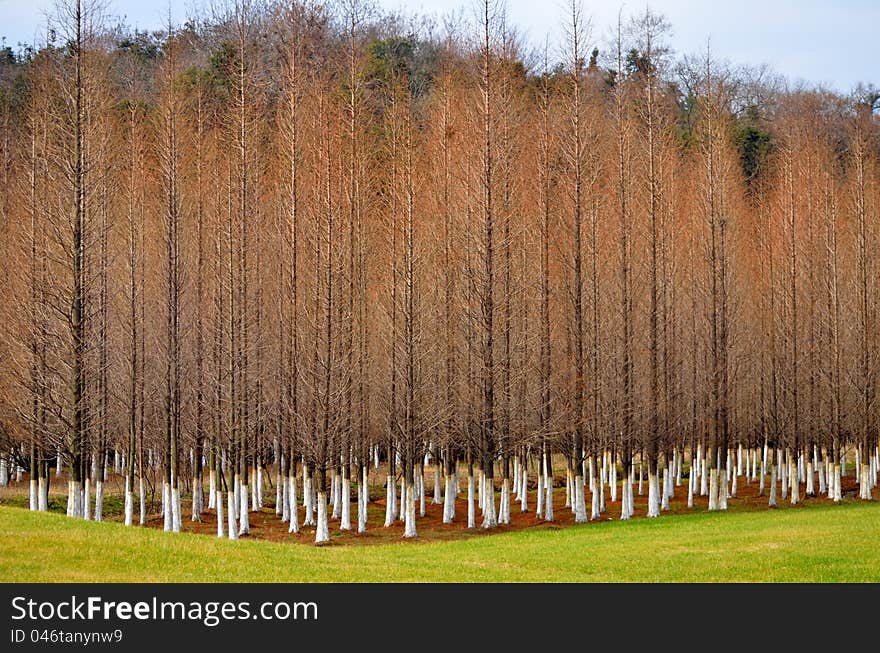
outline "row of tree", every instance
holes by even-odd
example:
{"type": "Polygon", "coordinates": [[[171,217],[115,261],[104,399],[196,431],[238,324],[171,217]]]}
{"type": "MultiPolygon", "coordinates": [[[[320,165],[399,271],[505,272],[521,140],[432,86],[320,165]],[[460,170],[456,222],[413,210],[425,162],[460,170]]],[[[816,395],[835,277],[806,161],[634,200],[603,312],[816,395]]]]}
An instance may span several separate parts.
{"type": "Polygon", "coordinates": [[[415,536],[419,501],[424,514],[426,465],[435,466],[433,502],[444,502],[444,522],[457,521],[455,496],[467,492],[467,527],[509,523],[514,500],[525,510],[534,487],[539,517],[553,520],[554,464],[564,461],[566,497],[578,523],[597,517],[620,498],[620,518],[634,515],[634,484],[648,483],[648,517],[659,516],[685,472],[689,504],[706,495],[710,509],[725,509],[743,473],[767,486],[768,503],[822,493],[839,502],[849,451],[862,499],[870,499],[878,474],[878,265],[880,181],[876,95],[863,88],[849,99],[821,89],[787,88],[760,71],[737,70],[705,54],[675,60],[667,42],[668,24],[650,10],[618,25],[606,51],[593,48],[580,5],[571,3],[564,45],[530,53],[495,2],[481,2],[477,20],[436,24],[379,13],[362,2],[238,1],[218,14],[147,34],[112,25],[86,0],[68,0],[49,23],[43,43],[4,56],[0,102],[3,266],[0,483],[27,468],[32,509],[47,510],[51,466],[68,471],[68,515],[102,519],[104,480],[112,470],[125,477],[125,524],[148,519],[147,486],[160,482],[165,530],[182,530],[182,495],[191,496],[194,521],[214,508],[219,536],[247,534],[249,512],[260,508],[266,471],[276,474],[276,511],[293,532],[315,524],[317,542],[327,541],[331,516],[345,529],[366,530],[371,468],[384,473],[387,526],[402,518],[406,536],[415,536]],[[352,525],[351,484],[357,485],[356,526],[352,525]]]}

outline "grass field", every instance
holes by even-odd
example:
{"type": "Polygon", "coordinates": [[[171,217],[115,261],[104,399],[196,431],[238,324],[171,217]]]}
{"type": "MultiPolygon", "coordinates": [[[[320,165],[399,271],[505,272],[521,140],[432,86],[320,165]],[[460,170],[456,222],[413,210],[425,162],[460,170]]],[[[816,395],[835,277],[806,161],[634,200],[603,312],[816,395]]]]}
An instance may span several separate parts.
{"type": "Polygon", "coordinates": [[[247,540],[231,541],[193,534],[167,534],[156,530],[73,520],[60,515],[34,513],[18,508],[0,507],[0,576],[4,581],[67,582],[121,581],[136,582],[654,582],[880,582],[880,504],[849,502],[837,506],[821,505],[795,510],[665,516],[657,519],[526,530],[445,542],[403,542],[362,547],[342,546],[315,547],[299,544],[247,540]]]}

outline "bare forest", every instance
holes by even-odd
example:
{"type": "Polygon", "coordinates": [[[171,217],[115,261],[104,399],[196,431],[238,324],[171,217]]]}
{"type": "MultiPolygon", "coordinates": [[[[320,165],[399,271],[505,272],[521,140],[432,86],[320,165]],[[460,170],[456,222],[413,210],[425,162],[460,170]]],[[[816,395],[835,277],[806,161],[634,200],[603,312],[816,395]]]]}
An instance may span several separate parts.
{"type": "Polygon", "coordinates": [[[649,10],[626,14],[605,33],[576,1],[560,12],[560,40],[537,48],[524,40],[496,1],[483,0],[457,18],[435,21],[384,13],[362,1],[238,0],[157,32],[138,32],[110,18],[108,7],[90,0],[64,0],[31,46],[0,51],[0,485],[26,484],[31,510],[49,510],[50,488],[65,495],[69,517],[102,520],[109,478],[125,487],[117,520],[181,531],[200,521],[232,540],[250,532],[249,516],[267,511],[288,530],[329,542],[332,526],[359,533],[402,523],[404,537],[415,537],[427,504],[442,504],[442,523],[491,530],[525,511],[548,523],[570,510],[576,522],[662,516],[676,494],[692,506],[725,511],[747,484],[768,507],[812,498],[870,500],[878,482],[880,411],[880,268],[880,94],[865,86],[845,95],[721,61],[711,52],[676,54],[667,20],[649,10]]]}

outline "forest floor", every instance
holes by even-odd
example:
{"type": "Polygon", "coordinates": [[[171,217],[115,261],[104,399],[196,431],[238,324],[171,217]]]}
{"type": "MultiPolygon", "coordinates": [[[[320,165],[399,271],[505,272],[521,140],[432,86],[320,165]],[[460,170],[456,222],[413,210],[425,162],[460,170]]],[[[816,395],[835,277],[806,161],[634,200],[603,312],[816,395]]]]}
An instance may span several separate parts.
{"type": "MultiPolygon", "coordinates": [[[[489,531],[479,528],[481,517],[477,507],[477,529],[466,529],[467,506],[465,485],[456,502],[456,517],[453,524],[442,524],[442,504],[433,504],[430,492],[433,487],[432,468],[427,468],[425,514],[417,518],[418,543],[467,539],[523,530],[554,530],[575,525],[574,514],[565,504],[564,477],[557,477],[554,492],[554,521],[550,523],[536,517],[536,492],[533,486],[529,492],[528,512],[521,512],[519,502],[511,502],[511,523],[489,531]]],[[[396,521],[391,527],[385,528],[385,486],[371,484],[367,533],[356,533],[357,520],[356,485],[352,483],[351,519],[355,530],[342,531],[338,519],[330,519],[331,546],[388,544],[401,541],[403,534],[403,521],[396,521]]],[[[250,533],[246,538],[278,542],[310,544],[314,542],[315,527],[303,527],[299,534],[288,534],[288,527],[275,512],[275,491],[268,481],[264,491],[264,508],[249,514],[250,533]]],[[[745,477],[739,477],[737,497],[729,499],[727,513],[769,511],[767,493],[760,495],[758,482],[747,483],[745,477]]],[[[111,475],[105,486],[103,517],[105,521],[123,522],[124,505],[124,478],[118,475],[111,475]]],[[[693,507],[687,507],[687,480],[686,476],[670,501],[669,511],[664,511],[664,515],[690,515],[708,512],[708,496],[695,496],[693,507]]],[[[182,502],[184,516],[183,531],[217,537],[216,512],[212,509],[204,511],[201,522],[189,521],[191,498],[185,491],[182,502]]],[[[27,475],[24,480],[0,489],[0,506],[27,507],[27,475]]],[[[66,476],[51,478],[49,511],[64,514],[66,510],[66,495],[59,492],[67,487],[66,476]]],[[[820,505],[834,505],[826,496],[804,496],[804,484],[801,484],[802,502],[794,507],[778,493],[776,510],[799,510],[820,505]]],[[[599,520],[588,522],[587,527],[618,520],[621,508],[621,491],[617,496],[617,501],[611,501],[610,488],[605,487],[606,511],[599,520]]],[[[163,529],[163,518],[159,512],[158,497],[153,495],[148,508],[147,527],[163,529]]],[[[644,494],[638,495],[637,483],[634,488],[635,520],[643,519],[647,511],[647,482],[644,483],[644,494]]],[[[854,500],[857,495],[856,479],[851,469],[849,475],[842,478],[842,492],[845,500],[854,500]]],[[[299,522],[304,522],[304,508],[299,505],[299,522]]],[[[588,513],[590,509],[590,495],[587,491],[586,498],[588,513]]],[[[496,507],[501,493],[496,490],[496,507]]]]}
{"type": "MultiPolygon", "coordinates": [[[[880,582],[880,503],[857,502],[848,491],[846,500],[836,507],[824,499],[811,497],[795,508],[780,499],[778,510],[770,510],[754,485],[742,484],[727,513],[709,513],[701,497],[694,508],[686,507],[686,487],[677,488],[670,512],[657,519],[616,520],[620,504],[611,504],[604,520],[574,526],[570,510],[563,507],[564,490],[556,491],[556,523],[547,524],[513,506],[513,523],[491,533],[463,528],[466,502],[458,500],[456,525],[440,524],[440,506],[427,503],[427,516],[418,520],[419,539],[415,542],[401,540],[402,526],[382,528],[383,502],[372,503],[367,534],[340,533],[337,522],[331,522],[331,546],[291,546],[289,542],[312,543],[313,529],[292,537],[270,507],[251,515],[252,535],[233,542],[203,535],[217,531],[211,510],[200,525],[185,521],[183,534],[164,534],[156,518],[146,530],[112,523],[115,499],[111,493],[107,507],[111,521],[98,523],[67,519],[63,514],[40,514],[21,509],[8,488],[0,499],[0,578],[7,581],[260,582],[396,582],[479,581],[483,582],[602,581],[625,582],[814,582],[863,581],[880,582]],[[345,546],[357,543],[376,546],[345,546]]],[[[645,497],[636,497],[636,515],[645,514],[645,497]]],[[[53,495],[54,508],[63,512],[63,497],[53,495]]]]}

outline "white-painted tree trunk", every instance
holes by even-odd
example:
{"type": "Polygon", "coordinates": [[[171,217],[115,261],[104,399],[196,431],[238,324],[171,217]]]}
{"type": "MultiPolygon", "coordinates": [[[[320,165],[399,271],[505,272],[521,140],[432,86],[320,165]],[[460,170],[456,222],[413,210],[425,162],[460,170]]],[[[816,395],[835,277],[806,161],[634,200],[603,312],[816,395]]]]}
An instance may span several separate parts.
{"type": "Polygon", "coordinates": [[[414,538],[417,536],[416,523],[416,494],[415,481],[406,484],[405,489],[406,499],[404,517],[404,532],[403,537],[408,538],[414,538]]]}
{"type": "Polygon", "coordinates": [[[239,528],[238,535],[244,535],[249,534],[249,512],[248,508],[249,496],[249,485],[242,483],[240,486],[240,499],[238,521],[239,519],[239,528]]]}
{"type": "Polygon", "coordinates": [[[396,484],[394,479],[390,474],[386,476],[386,506],[384,527],[389,527],[393,525],[394,519],[394,510],[396,503],[396,484]]]}
{"type": "Polygon", "coordinates": [[[178,533],[182,531],[182,510],[180,492],[175,480],[173,480],[171,490],[171,500],[172,526],[173,532],[178,533]]]}
{"type": "Polygon", "coordinates": [[[208,505],[208,509],[217,509],[217,500],[216,477],[215,470],[211,469],[209,472],[209,482],[208,505]]]}
{"type": "Polygon", "coordinates": [[[805,492],[806,496],[815,496],[814,477],[814,466],[812,461],[808,460],[806,464],[806,481],[805,492]]]}
{"type": "Polygon", "coordinates": [[[870,468],[868,464],[862,463],[856,467],[859,471],[859,499],[868,501],[872,499],[870,479],[870,468]]]}
{"type": "Polygon", "coordinates": [[[315,539],[315,543],[318,544],[329,542],[329,530],[327,510],[327,501],[326,492],[321,488],[317,493],[317,525],[315,539]]]}
{"type": "Polygon", "coordinates": [[[798,469],[798,463],[794,457],[790,456],[789,461],[790,499],[790,503],[793,505],[800,503],[800,481],[798,469]]]}
{"type": "Polygon", "coordinates": [[[771,462],[771,469],[770,482],[769,499],[768,503],[769,507],[777,507],[777,465],[771,462]]]}
{"type": "Polygon", "coordinates": [[[431,504],[434,505],[443,505],[443,500],[441,490],[441,483],[442,467],[438,458],[437,464],[434,465],[434,475],[433,492],[431,504]]]}
{"type": "Polygon", "coordinates": [[[37,511],[37,505],[38,483],[36,478],[31,478],[29,482],[29,499],[28,503],[30,511],[37,511]]]}
{"type": "Polygon", "coordinates": [[[666,466],[663,471],[663,476],[661,498],[661,510],[665,511],[669,510],[670,486],[671,485],[670,480],[671,470],[666,466]]]}
{"type": "Polygon", "coordinates": [[[693,466],[689,472],[688,481],[688,490],[687,505],[690,509],[694,507],[694,487],[697,481],[697,477],[695,473],[693,466]]]}
{"type": "Polygon", "coordinates": [[[640,461],[639,464],[638,492],[638,496],[643,496],[643,487],[644,467],[642,461],[640,461]]]}
{"type": "Polygon", "coordinates": [[[564,507],[570,508],[574,513],[576,510],[573,499],[573,478],[572,474],[571,469],[567,467],[566,470],[566,487],[565,502],[564,507]]]}
{"type": "MultiPolygon", "coordinates": [[[[729,496],[734,498],[737,496],[737,492],[738,476],[734,473],[731,478],[729,496]]],[[[726,509],[726,506],[723,508],[721,509],[726,509]]],[[[725,486],[726,488],[726,483],[725,486]]]]}
{"type": "Polygon", "coordinates": [[[139,520],[139,524],[142,526],[146,524],[146,502],[145,483],[143,478],[139,476],[139,520]]]}
{"type": "Polygon", "coordinates": [[[200,479],[194,479],[192,498],[192,508],[191,521],[201,521],[201,514],[203,511],[203,491],[202,484],[200,479]]]}
{"type": "Polygon", "coordinates": [[[369,490],[368,479],[369,467],[366,463],[361,466],[361,478],[358,485],[359,491],[358,516],[358,533],[365,533],[367,529],[369,497],[369,490]]]}
{"type": "Polygon", "coordinates": [[[503,477],[502,481],[501,494],[498,519],[499,524],[510,524],[510,494],[509,479],[503,477]]]}
{"type": "Polygon", "coordinates": [[[289,523],[288,533],[299,533],[300,529],[298,514],[297,483],[295,473],[288,475],[287,491],[288,497],[288,525],[289,523]]]}
{"type": "Polygon", "coordinates": [[[537,477],[537,500],[536,515],[539,519],[543,519],[544,511],[545,492],[544,485],[544,475],[542,470],[540,469],[541,465],[539,463],[538,468],[539,466],[537,477]]]}
{"type": "Polygon", "coordinates": [[[225,518],[223,504],[223,498],[221,490],[215,487],[213,492],[214,498],[214,504],[216,508],[217,530],[217,538],[225,538],[224,520],[225,518]]]}
{"type": "Polygon", "coordinates": [[[255,512],[259,511],[262,507],[263,503],[263,494],[264,468],[259,463],[256,467],[256,480],[254,488],[254,493],[252,509],[255,512]]]}
{"type": "Polygon", "coordinates": [[[759,476],[758,475],[759,483],[759,496],[763,496],[765,492],[765,487],[766,469],[763,464],[762,464],[759,476]]]}
{"type": "Polygon", "coordinates": [[[489,529],[497,527],[498,523],[495,502],[495,494],[494,483],[486,479],[484,486],[484,510],[483,515],[482,528],[489,529]]]}
{"type": "Polygon", "coordinates": [[[444,505],[442,522],[445,524],[450,524],[453,522],[455,515],[455,480],[453,474],[447,474],[445,478],[444,505]]]}
{"type": "Polygon", "coordinates": [[[278,489],[276,494],[280,494],[280,506],[276,506],[276,514],[280,514],[282,523],[289,523],[290,515],[290,484],[291,478],[295,479],[295,476],[288,475],[286,478],[279,474],[277,478],[278,489]]]}
{"type": "Polygon", "coordinates": [[[468,508],[468,529],[472,529],[476,527],[475,520],[475,480],[473,474],[469,474],[468,477],[467,502],[468,508]]]}
{"type": "Polygon", "coordinates": [[[103,481],[98,480],[95,487],[96,491],[94,519],[97,523],[103,521],[103,504],[104,494],[103,481]]]}
{"type": "Polygon", "coordinates": [[[403,475],[402,474],[400,485],[400,492],[399,507],[397,511],[396,517],[400,517],[405,519],[406,503],[406,496],[407,492],[405,482],[403,475]]]}
{"type": "Polygon", "coordinates": [[[586,523],[588,519],[585,502],[584,489],[584,481],[582,476],[578,475],[574,477],[574,492],[575,514],[575,523],[586,523]]]}
{"type": "Polygon", "coordinates": [[[527,464],[522,464],[519,471],[521,489],[520,490],[520,510],[523,514],[528,512],[528,479],[527,464]]]}
{"type": "Polygon", "coordinates": [[[276,490],[275,513],[281,517],[282,524],[287,522],[286,504],[287,499],[287,482],[282,476],[282,462],[278,463],[278,468],[276,476],[276,490]]]}
{"type": "MultiPolygon", "coordinates": [[[[631,505],[630,507],[631,497],[632,481],[628,474],[623,478],[623,484],[620,520],[629,520],[631,516],[631,505]]],[[[598,513],[599,500],[597,496],[594,496],[593,501],[593,512],[592,519],[597,519],[601,516],[598,513]]]]}
{"type": "Polygon", "coordinates": [[[329,519],[337,519],[338,517],[339,507],[337,501],[337,474],[334,470],[331,474],[329,505],[332,506],[332,513],[329,519]]]}
{"type": "Polygon", "coordinates": [[[76,518],[81,518],[84,512],[83,501],[83,482],[69,482],[70,502],[70,516],[76,518]]]}
{"type": "Polygon", "coordinates": [[[347,466],[344,465],[340,480],[340,496],[339,498],[341,510],[340,523],[340,530],[351,530],[351,513],[350,490],[350,479],[347,466]]]}
{"type": "Polygon", "coordinates": [[[719,509],[719,476],[717,468],[714,467],[709,470],[709,493],[708,508],[711,512],[719,509]]]}
{"type": "Polygon", "coordinates": [[[304,485],[303,492],[303,499],[304,515],[303,526],[315,526],[315,501],[314,480],[311,474],[306,473],[304,465],[303,480],[304,485]]]}
{"type": "Polygon", "coordinates": [[[82,514],[82,518],[88,522],[91,518],[91,484],[90,477],[86,475],[83,485],[82,514]]]}
{"type": "Polygon", "coordinates": [[[708,471],[707,458],[704,456],[700,458],[700,496],[707,496],[709,493],[709,476],[708,471]]]}
{"type": "Polygon", "coordinates": [[[419,515],[423,518],[426,514],[426,495],[424,473],[424,467],[417,467],[416,479],[415,480],[418,486],[419,508],[419,515]]]}
{"type": "Polygon", "coordinates": [[[49,490],[48,478],[41,476],[38,483],[38,501],[37,510],[41,512],[48,512],[48,488],[49,490]]]}
{"type": "Polygon", "coordinates": [[[660,487],[658,474],[656,472],[652,474],[649,472],[648,485],[648,500],[647,517],[652,518],[659,517],[660,513],[660,487]]]}
{"type": "Polygon", "coordinates": [[[546,468],[545,470],[545,478],[544,482],[545,492],[544,520],[548,522],[553,522],[555,518],[554,516],[553,495],[553,480],[551,476],[546,474],[546,468]]]}

